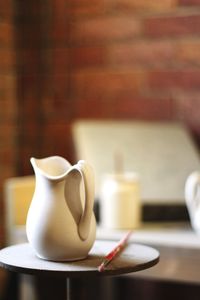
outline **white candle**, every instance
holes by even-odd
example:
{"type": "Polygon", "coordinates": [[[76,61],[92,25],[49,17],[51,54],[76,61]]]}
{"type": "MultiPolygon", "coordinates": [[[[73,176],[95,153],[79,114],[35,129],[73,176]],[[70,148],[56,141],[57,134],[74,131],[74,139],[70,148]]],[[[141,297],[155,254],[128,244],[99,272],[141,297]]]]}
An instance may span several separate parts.
{"type": "Polygon", "coordinates": [[[139,179],[136,173],[123,173],[121,174],[109,174],[104,177],[101,189],[101,214],[100,216],[101,220],[101,224],[103,227],[115,229],[132,229],[136,228],[140,226],[141,218],[141,207],[140,194],[139,179]]]}

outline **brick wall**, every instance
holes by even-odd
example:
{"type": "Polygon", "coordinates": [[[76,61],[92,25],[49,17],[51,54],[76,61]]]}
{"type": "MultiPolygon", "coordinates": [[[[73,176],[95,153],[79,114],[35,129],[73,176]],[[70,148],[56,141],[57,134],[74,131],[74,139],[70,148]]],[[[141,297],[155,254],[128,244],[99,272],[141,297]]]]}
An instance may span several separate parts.
{"type": "Polygon", "coordinates": [[[18,70],[18,81],[20,109],[20,158],[18,164],[18,172],[24,174],[31,172],[29,161],[30,155],[43,156],[55,153],[61,154],[74,161],[73,148],[70,132],[72,121],[78,118],[99,118],[161,120],[179,120],[188,126],[196,138],[200,141],[200,25],[200,0],[170,0],[157,1],[139,0],[75,0],[46,0],[37,2],[31,1],[25,6],[18,0],[18,60],[22,63],[18,70]]]}
{"type": "MultiPolygon", "coordinates": [[[[181,121],[187,125],[198,142],[200,142],[200,0],[93,0],[45,0],[41,1],[29,0],[25,5],[23,1],[16,0],[12,1],[8,0],[0,3],[0,113],[1,191],[4,178],[16,175],[24,175],[32,172],[29,160],[30,156],[45,156],[53,154],[61,154],[73,162],[74,158],[73,146],[70,133],[72,121],[78,118],[101,118],[181,121]]],[[[3,211],[1,193],[1,211],[3,211]]],[[[1,226],[3,221],[0,217],[1,226]]]]}
{"type": "Polygon", "coordinates": [[[84,117],[121,118],[157,120],[178,120],[185,123],[199,140],[200,134],[200,28],[200,0],[165,0],[161,1],[133,0],[99,1],[91,2],[86,0],[74,1],[70,0],[69,5],[71,20],[69,61],[71,62],[71,86],[74,105],[75,117],[84,117]]]}
{"type": "Polygon", "coordinates": [[[17,151],[16,143],[17,141],[17,116],[16,93],[16,75],[15,71],[16,65],[16,59],[14,41],[14,36],[15,32],[13,20],[13,12],[12,1],[1,1],[0,4],[0,246],[2,245],[4,238],[4,216],[3,195],[3,182],[6,177],[12,176],[15,174],[16,168],[15,162],[17,151]]]}

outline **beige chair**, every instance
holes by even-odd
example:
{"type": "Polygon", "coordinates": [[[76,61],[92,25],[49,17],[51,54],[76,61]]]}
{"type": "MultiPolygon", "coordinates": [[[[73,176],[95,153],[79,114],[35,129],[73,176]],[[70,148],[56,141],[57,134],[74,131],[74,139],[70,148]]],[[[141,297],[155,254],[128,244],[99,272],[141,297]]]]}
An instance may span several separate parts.
{"type": "MultiPolygon", "coordinates": [[[[27,214],[32,198],[35,186],[35,177],[31,175],[32,176],[27,176],[15,177],[5,180],[4,185],[4,191],[5,213],[6,237],[6,241],[7,245],[27,242],[26,233],[25,227],[27,214]]],[[[9,294],[11,289],[16,289],[15,294],[16,299],[24,300],[26,299],[33,300],[37,300],[36,296],[34,279],[32,276],[28,275],[17,274],[17,276],[12,273],[8,279],[8,288],[7,293],[9,294]],[[13,279],[15,282],[13,287],[12,285],[13,279]],[[15,285],[19,285],[17,289],[15,285]],[[19,295],[16,294],[19,293],[19,295]]]]}
{"type": "Polygon", "coordinates": [[[4,192],[5,210],[6,232],[6,239],[7,245],[15,244],[26,241],[25,226],[27,213],[31,202],[35,186],[35,177],[31,175],[32,176],[26,176],[10,178],[5,181],[4,186],[4,192]]]}

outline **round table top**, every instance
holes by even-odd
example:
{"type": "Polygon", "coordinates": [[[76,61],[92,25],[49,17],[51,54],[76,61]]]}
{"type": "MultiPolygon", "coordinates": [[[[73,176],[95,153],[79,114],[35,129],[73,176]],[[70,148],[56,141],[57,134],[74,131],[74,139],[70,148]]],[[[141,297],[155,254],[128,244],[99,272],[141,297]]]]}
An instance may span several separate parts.
{"type": "Polygon", "coordinates": [[[116,246],[116,242],[112,241],[108,241],[96,240],[87,258],[82,260],[70,262],[57,262],[44,260],[37,257],[34,251],[28,243],[11,246],[5,248],[0,251],[0,266],[9,270],[14,271],[19,273],[39,275],[47,275],[71,277],[79,277],[87,275],[97,276],[108,275],[118,275],[143,270],[151,267],[159,261],[159,252],[155,249],[151,247],[133,243],[128,244],[124,250],[119,254],[108,264],[103,272],[99,272],[98,268],[107,254],[116,246]]]}

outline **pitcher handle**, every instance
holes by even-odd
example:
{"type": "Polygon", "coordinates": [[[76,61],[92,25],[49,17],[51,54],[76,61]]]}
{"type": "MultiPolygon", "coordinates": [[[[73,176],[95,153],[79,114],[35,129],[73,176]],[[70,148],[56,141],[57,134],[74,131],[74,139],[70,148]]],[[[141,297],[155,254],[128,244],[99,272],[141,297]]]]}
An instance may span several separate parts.
{"type": "Polygon", "coordinates": [[[82,240],[86,240],[89,234],[91,221],[93,211],[94,199],[95,192],[94,189],[94,175],[92,167],[85,161],[83,160],[79,160],[75,168],[79,171],[82,177],[84,185],[85,197],[85,207],[83,208],[83,212],[80,221],[78,225],[78,231],[79,235],[82,240]]]}

